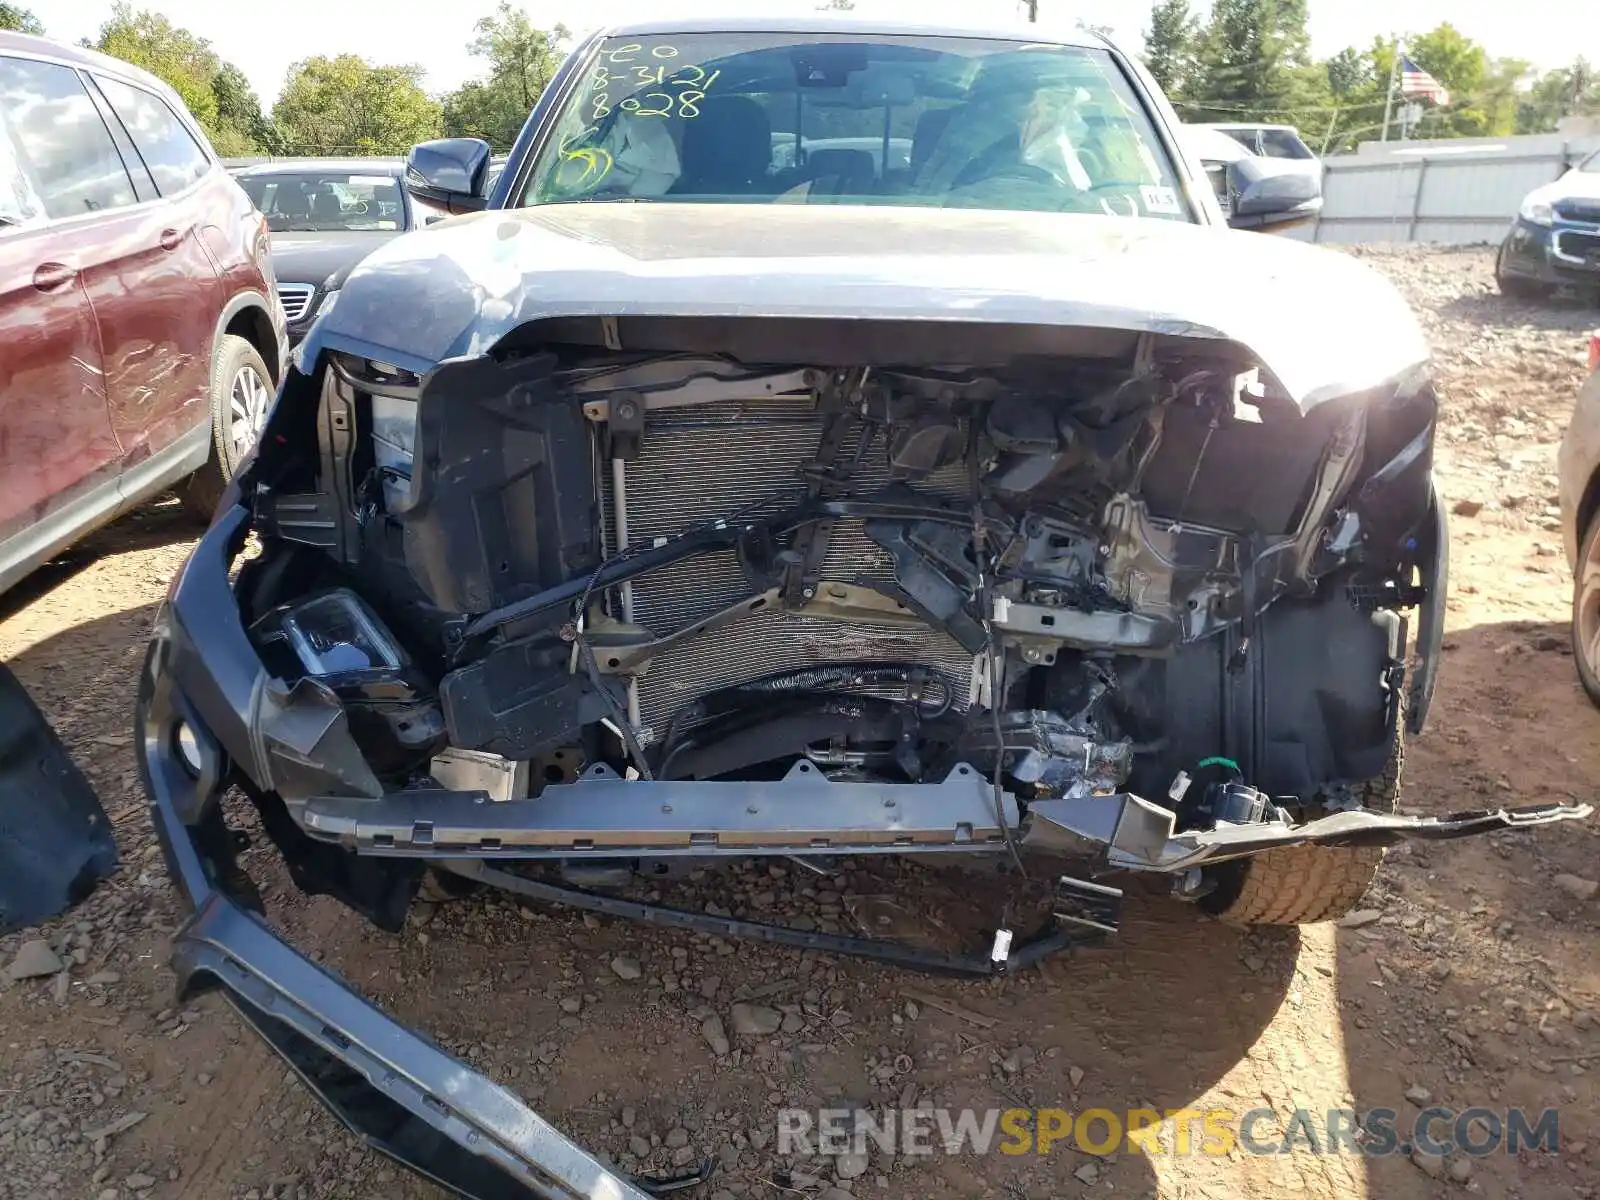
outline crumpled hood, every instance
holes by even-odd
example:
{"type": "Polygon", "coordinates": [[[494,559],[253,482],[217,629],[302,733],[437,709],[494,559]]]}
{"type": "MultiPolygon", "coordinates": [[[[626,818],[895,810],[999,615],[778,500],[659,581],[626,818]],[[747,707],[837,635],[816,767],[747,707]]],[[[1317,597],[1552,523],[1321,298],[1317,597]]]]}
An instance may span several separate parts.
{"type": "Polygon", "coordinates": [[[889,207],[671,204],[651,202],[558,205],[474,214],[398,238],[368,257],[346,281],[340,303],[313,331],[300,352],[308,364],[324,345],[373,355],[420,372],[448,359],[483,354],[510,331],[529,321],[558,316],[644,315],[937,320],[1103,327],[1232,340],[1249,348],[1304,408],[1396,378],[1427,359],[1427,346],[1412,311],[1383,276],[1351,257],[1278,237],[1153,219],[889,207]]]}

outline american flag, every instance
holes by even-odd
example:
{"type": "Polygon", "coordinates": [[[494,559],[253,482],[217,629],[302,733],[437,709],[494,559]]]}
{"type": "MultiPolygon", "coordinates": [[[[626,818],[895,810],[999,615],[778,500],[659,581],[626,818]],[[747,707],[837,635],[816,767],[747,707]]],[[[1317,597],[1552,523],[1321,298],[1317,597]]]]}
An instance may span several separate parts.
{"type": "Polygon", "coordinates": [[[1430,74],[1421,68],[1408,57],[1401,56],[1400,92],[1403,97],[1425,99],[1437,105],[1446,106],[1450,103],[1449,91],[1430,74]]]}

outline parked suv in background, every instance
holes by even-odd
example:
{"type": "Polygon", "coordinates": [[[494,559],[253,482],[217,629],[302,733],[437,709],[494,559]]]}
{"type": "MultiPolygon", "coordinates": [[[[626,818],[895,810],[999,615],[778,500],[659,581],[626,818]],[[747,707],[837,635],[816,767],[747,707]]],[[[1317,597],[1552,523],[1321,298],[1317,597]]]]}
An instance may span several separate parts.
{"type": "Polygon", "coordinates": [[[1496,280],[1502,292],[1513,297],[1531,299],[1547,297],[1561,287],[1572,288],[1593,297],[1600,296],[1600,151],[1596,151],[1556,180],[1532,191],[1525,197],[1500,248],[1496,264],[1496,280]]]}
{"type": "Polygon", "coordinates": [[[185,500],[209,513],[258,432],[286,358],[285,326],[274,293],[265,220],[224,170],[178,96],[153,76],[112,58],[26,36],[0,33],[0,592],[71,542],[157,492],[186,481],[185,500]]]}
{"type": "Polygon", "coordinates": [[[392,238],[444,218],[449,214],[409,195],[404,187],[404,159],[291,160],[245,167],[233,175],[268,221],[281,302],[292,346],[303,337],[319,314],[335,302],[346,275],[372,251],[392,238]]]}

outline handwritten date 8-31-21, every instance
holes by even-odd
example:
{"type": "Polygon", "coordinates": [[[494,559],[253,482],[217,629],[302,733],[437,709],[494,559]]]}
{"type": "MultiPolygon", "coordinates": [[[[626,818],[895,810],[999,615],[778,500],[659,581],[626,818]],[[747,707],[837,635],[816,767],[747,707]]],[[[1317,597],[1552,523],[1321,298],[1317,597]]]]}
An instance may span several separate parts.
{"type": "Polygon", "coordinates": [[[679,53],[676,47],[661,45],[647,48],[636,42],[601,51],[600,61],[591,71],[591,119],[600,122],[618,110],[634,116],[691,119],[700,116],[700,103],[722,72],[697,65],[676,63],[679,53]],[[613,98],[626,93],[619,101],[613,98]]]}

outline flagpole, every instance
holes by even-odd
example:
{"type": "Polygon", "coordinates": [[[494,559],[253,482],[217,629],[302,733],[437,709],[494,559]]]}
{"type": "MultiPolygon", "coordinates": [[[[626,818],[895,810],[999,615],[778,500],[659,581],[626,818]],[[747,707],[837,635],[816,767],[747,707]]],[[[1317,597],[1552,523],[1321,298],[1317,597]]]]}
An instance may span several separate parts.
{"type": "Polygon", "coordinates": [[[1381,141],[1387,142],[1389,133],[1395,86],[1399,71],[1399,66],[1403,51],[1403,40],[1396,39],[1395,48],[1395,54],[1391,69],[1391,73],[1386,94],[1386,104],[1381,141]]]}

